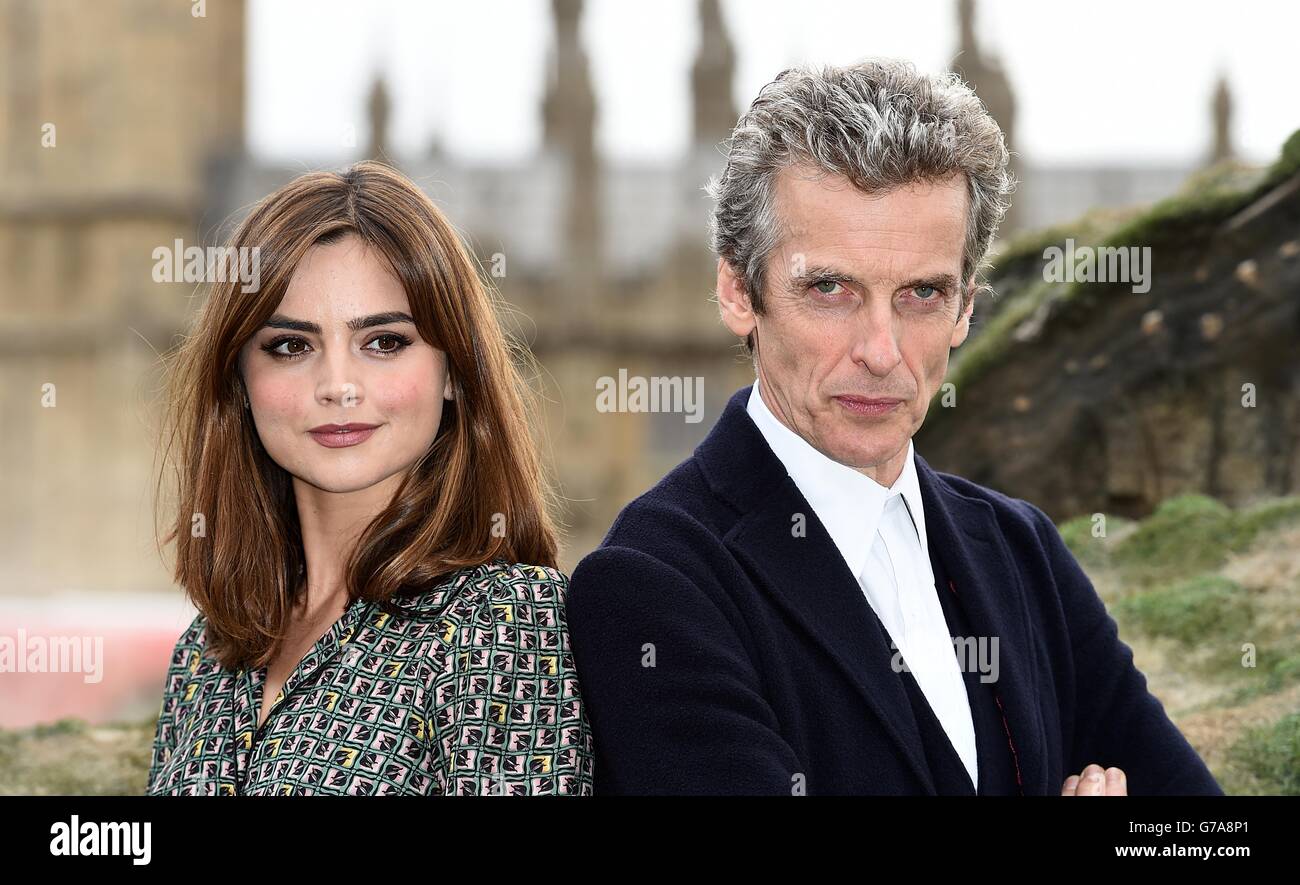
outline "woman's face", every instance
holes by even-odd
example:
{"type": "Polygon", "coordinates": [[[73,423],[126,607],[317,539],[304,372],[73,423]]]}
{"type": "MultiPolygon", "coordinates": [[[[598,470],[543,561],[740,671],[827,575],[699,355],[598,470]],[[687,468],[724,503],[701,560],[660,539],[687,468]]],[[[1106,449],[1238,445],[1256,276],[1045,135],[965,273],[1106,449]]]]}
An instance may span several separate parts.
{"type": "Polygon", "coordinates": [[[260,440],[272,459],[300,482],[330,494],[372,489],[394,491],[406,470],[428,450],[439,428],[444,400],[453,398],[445,353],[425,342],[416,331],[405,290],[380,257],[353,233],[334,243],[313,245],[298,266],[274,315],[241,349],[239,364],[260,440]],[[332,425],[356,425],[346,433],[334,432],[332,425]]]}

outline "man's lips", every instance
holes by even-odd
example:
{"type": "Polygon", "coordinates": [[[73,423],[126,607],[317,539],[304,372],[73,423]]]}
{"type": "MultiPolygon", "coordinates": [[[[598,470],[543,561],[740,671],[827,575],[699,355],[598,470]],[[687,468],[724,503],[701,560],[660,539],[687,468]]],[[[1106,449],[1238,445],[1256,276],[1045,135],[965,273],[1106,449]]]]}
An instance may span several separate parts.
{"type": "Polygon", "coordinates": [[[901,402],[903,398],[893,397],[871,397],[848,394],[836,395],[834,398],[849,402],[853,402],[866,404],[871,403],[881,404],[896,403],[901,402]]]}
{"type": "Polygon", "coordinates": [[[866,397],[854,395],[840,395],[833,398],[847,410],[854,414],[870,416],[887,414],[896,408],[903,400],[898,398],[888,397],[866,397]]]}

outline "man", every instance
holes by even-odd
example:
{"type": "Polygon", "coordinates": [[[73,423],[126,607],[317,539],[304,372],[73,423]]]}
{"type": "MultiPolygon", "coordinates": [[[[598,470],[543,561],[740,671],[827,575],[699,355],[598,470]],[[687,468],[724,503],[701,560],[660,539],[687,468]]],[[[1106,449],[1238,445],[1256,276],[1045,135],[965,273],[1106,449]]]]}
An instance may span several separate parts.
{"type": "Polygon", "coordinates": [[[711,186],[720,317],[754,357],[758,381],[737,393],[695,454],[622,512],[600,548],[581,561],[572,578],[566,606],[574,655],[594,734],[596,793],[945,794],[1093,795],[1222,793],[1209,771],[1148,691],[1101,600],[1043,512],[1033,505],[928,467],[911,443],[947,370],[949,352],[967,337],[979,269],[1013,187],[1001,132],[970,90],[954,77],[928,77],[902,62],[870,61],[852,67],[786,71],[760,93],[733,133],[726,170],[711,186]]]}

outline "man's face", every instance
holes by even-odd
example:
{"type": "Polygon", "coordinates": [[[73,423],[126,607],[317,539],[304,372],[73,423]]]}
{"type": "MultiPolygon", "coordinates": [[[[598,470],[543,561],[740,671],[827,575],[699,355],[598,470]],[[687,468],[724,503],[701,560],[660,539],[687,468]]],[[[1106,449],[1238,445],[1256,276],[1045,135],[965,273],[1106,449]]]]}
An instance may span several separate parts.
{"type": "Polygon", "coordinates": [[[718,293],[724,321],[741,338],[756,329],[758,375],[764,402],[778,419],[823,454],[889,487],[901,472],[909,439],[922,426],[930,400],[945,377],[950,348],[960,345],[968,332],[970,307],[962,312],[960,281],[967,205],[964,179],[959,175],[933,183],[918,183],[883,194],[865,195],[843,177],[815,173],[806,166],[783,169],[776,184],[777,210],[786,235],[767,263],[763,315],[753,314],[743,289],[725,261],[719,261],[718,293]],[[877,398],[896,402],[871,404],[877,398]]]}

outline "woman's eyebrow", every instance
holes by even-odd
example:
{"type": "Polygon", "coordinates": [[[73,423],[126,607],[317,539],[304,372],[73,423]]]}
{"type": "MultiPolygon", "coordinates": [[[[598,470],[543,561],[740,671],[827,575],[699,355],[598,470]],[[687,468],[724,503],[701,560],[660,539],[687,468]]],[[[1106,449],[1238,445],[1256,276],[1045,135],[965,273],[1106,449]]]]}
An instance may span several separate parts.
{"type": "MultiPolygon", "coordinates": [[[[390,311],[352,319],[346,322],[349,329],[356,331],[376,326],[404,322],[415,324],[413,318],[407,313],[400,311],[390,311]]],[[[264,323],[263,328],[285,329],[319,335],[322,334],[321,326],[313,322],[293,319],[279,314],[274,314],[264,323]]]]}

